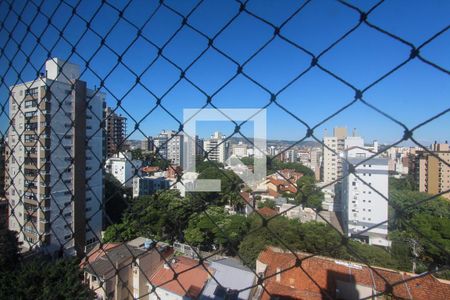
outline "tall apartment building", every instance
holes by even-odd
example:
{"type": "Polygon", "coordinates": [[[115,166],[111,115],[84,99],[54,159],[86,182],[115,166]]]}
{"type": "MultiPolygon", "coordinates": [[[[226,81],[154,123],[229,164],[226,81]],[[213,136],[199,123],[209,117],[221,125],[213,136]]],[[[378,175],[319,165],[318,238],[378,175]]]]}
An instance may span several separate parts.
{"type": "Polygon", "coordinates": [[[233,155],[239,158],[246,157],[247,155],[247,144],[245,144],[240,141],[238,144],[236,144],[232,145],[232,155],[233,155]]]}
{"type": "Polygon", "coordinates": [[[349,172],[349,165],[347,161],[353,165],[356,165],[375,153],[360,146],[355,146],[347,149],[344,153],[346,160],[343,164],[343,173],[345,176],[342,182],[341,201],[343,209],[343,229],[348,236],[358,238],[366,241],[370,244],[388,247],[390,243],[387,238],[388,232],[388,225],[386,221],[388,218],[388,202],[381,196],[388,197],[388,158],[372,158],[355,168],[355,172],[362,180],[358,179],[354,174],[349,172]],[[379,191],[380,195],[373,190],[379,191]],[[362,231],[366,232],[360,233],[362,231]]]}
{"type": "Polygon", "coordinates": [[[323,145],[324,143],[323,152],[322,174],[322,181],[327,184],[336,180],[342,176],[342,164],[339,158],[339,153],[343,151],[345,146],[345,140],[347,136],[347,129],[343,127],[335,127],[333,131],[333,136],[330,137],[326,136],[323,139],[323,145]]]}
{"type": "Polygon", "coordinates": [[[97,90],[88,89],[84,81],[79,80],[80,72],[79,66],[54,57],[45,63],[46,73],[33,81],[10,87],[9,115],[11,119],[11,126],[8,132],[6,187],[6,197],[14,210],[10,212],[9,229],[19,232],[18,238],[24,249],[40,247],[50,252],[62,250],[69,255],[83,255],[86,246],[93,244],[100,235],[102,224],[102,214],[98,213],[103,195],[103,173],[98,171],[98,159],[103,160],[103,150],[104,132],[98,130],[98,120],[103,118],[105,95],[97,90]]]}
{"type": "Polygon", "coordinates": [[[141,150],[146,151],[152,151],[154,150],[153,139],[152,137],[146,137],[145,139],[141,141],[141,150]]]}
{"type": "Polygon", "coordinates": [[[183,135],[178,134],[174,131],[166,131],[164,130],[157,136],[153,138],[153,144],[155,148],[154,150],[157,151],[158,149],[159,156],[169,161],[172,166],[182,166],[183,162],[183,135]]]}
{"type": "Polygon", "coordinates": [[[314,171],[316,180],[319,181],[320,181],[321,175],[321,163],[322,153],[322,149],[318,148],[313,148],[315,149],[311,149],[310,154],[310,168],[314,171]]]}
{"type": "MultiPolygon", "coordinates": [[[[432,155],[424,150],[416,152],[415,162],[416,166],[414,169],[416,173],[415,177],[419,187],[419,191],[431,194],[438,194],[450,190],[450,168],[448,164],[450,164],[450,150],[448,142],[439,144],[435,142],[432,146],[430,150],[435,156],[432,155]]],[[[450,200],[450,192],[441,195],[450,200]]]]}
{"type": "Polygon", "coordinates": [[[105,107],[105,118],[106,144],[106,153],[107,157],[111,157],[119,152],[124,150],[126,146],[125,144],[126,132],[126,123],[127,119],[123,116],[117,114],[109,107],[105,107]]]}
{"type": "Polygon", "coordinates": [[[229,143],[223,140],[225,140],[225,136],[223,135],[219,132],[215,132],[209,139],[205,139],[203,143],[203,148],[205,152],[207,152],[209,161],[210,160],[215,161],[222,163],[224,163],[228,157],[228,153],[229,143]]]}
{"type": "Polygon", "coordinates": [[[108,158],[105,163],[105,171],[113,176],[119,181],[121,185],[128,187],[132,187],[133,183],[133,177],[139,174],[139,170],[142,166],[142,161],[138,160],[133,160],[130,153],[119,152],[112,157],[108,158]]]}

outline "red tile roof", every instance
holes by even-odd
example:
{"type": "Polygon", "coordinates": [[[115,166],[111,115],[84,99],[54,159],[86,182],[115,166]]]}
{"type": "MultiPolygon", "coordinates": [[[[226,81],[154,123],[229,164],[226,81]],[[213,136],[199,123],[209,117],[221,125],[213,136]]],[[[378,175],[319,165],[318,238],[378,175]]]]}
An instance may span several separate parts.
{"type": "Polygon", "coordinates": [[[278,214],[277,211],[274,210],[268,207],[264,207],[258,210],[258,211],[262,216],[266,217],[270,217],[274,216],[278,214]]]}
{"type": "Polygon", "coordinates": [[[241,197],[244,201],[245,202],[248,204],[253,205],[252,201],[250,199],[250,193],[246,192],[240,192],[241,197]]]}
{"type": "MultiPolygon", "coordinates": [[[[364,265],[334,259],[325,257],[315,256],[302,261],[301,267],[295,267],[296,257],[290,253],[285,253],[274,248],[267,248],[258,256],[258,261],[267,265],[264,276],[272,276],[264,281],[266,289],[272,296],[289,297],[293,299],[308,299],[337,298],[337,281],[351,283],[373,289],[374,293],[389,292],[389,285],[392,285],[392,295],[399,298],[406,299],[450,299],[450,281],[440,280],[431,275],[422,276],[403,272],[376,267],[369,268],[364,265]],[[278,276],[273,274],[281,272],[278,276]]],[[[299,258],[303,258],[310,254],[298,253],[299,258]]],[[[264,293],[262,299],[270,299],[269,295],[264,293]]]]}
{"type": "Polygon", "coordinates": [[[86,265],[87,261],[90,263],[94,262],[98,258],[103,256],[107,253],[106,252],[120,245],[120,243],[105,243],[101,249],[99,245],[98,245],[87,254],[80,264],[80,266],[86,265]]]}
{"type": "Polygon", "coordinates": [[[159,169],[159,166],[145,166],[147,167],[143,167],[141,170],[146,173],[150,173],[159,171],[160,167],[159,169]]]}
{"type": "Polygon", "coordinates": [[[168,268],[167,265],[161,265],[150,280],[151,284],[178,295],[193,298],[197,298],[201,292],[208,279],[208,273],[202,265],[199,265],[199,261],[189,258],[179,256],[181,257],[176,257],[176,262],[171,264],[172,269],[168,268]],[[174,277],[174,272],[178,275],[176,279],[174,277]]]}

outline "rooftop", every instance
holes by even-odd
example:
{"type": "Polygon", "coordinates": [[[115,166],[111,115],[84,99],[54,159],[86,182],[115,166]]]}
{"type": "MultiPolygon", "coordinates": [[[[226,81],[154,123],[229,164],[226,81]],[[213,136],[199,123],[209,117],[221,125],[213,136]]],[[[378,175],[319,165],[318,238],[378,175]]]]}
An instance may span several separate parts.
{"type": "Polygon", "coordinates": [[[181,256],[174,258],[174,261],[170,263],[170,267],[166,264],[160,266],[150,280],[151,284],[165,290],[184,297],[197,298],[200,294],[208,279],[208,273],[203,265],[196,260],[186,257],[181,256]],[[178,275],[174,277],[176,273],[178,275]]]}
{"type": "MultiPolygon", "coordinates": [[[[440,280],[429,274],[418,275],[404,272],[377,267],[368,267],[362,264],[325,257],[317,256],[310,257],[302,261],[301,268],[295,267],[296,256],[291,253],[286,253],[276,248],[270,247],[260,253],[258,261],[266,265],[264,276],[268,279],[264,281],[267,289],[272,296],[287,296],[291,299],[354,298],[360,298],[369,297],[377,293],[385,292],[401,299],[447,299],[450,294],[450,281],[440,280]],[[392,285],[392,293],[389,292],[392,285]]],[[[296,254],[301,259],[306,257],[310,254],[300,252],[296,254]]],[[[262,299],[270,299],[269,295],[264,293],[262,299]]]]}

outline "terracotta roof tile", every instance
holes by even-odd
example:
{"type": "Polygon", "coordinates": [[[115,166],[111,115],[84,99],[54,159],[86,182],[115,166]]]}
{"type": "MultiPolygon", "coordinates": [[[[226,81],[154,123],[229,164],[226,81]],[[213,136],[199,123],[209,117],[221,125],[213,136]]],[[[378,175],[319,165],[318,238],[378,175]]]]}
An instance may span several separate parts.
{"type": "Polygon", "coordinates": [[[171,263],[172,270],[165,265],[161,265],[150,280],[151,284],[158,287],[184,297],[197,298],[201,292],[208,279],[208,273],[202,265],[199,265],[199,261],[185,257],[177,257],[175,263],[171,263]],[[174,272],[179,275],[174,280],[174,272]]]}
{"type": "Polygon", "coordinates": [[[271,217],[277,215],[277,212],[274,210],[268,207],[264,207],[258,210],[258,211],[262,216],[267,217],[271,217]]]}
{"type": "MultiPolygon", "coordinates": [[[[350,282],[373,289],[375,293],[385,292],[389,291],[389,286],[392,285],[392,295],[403,299],[450,299],[450,282],[437,279],[431,275],[422,276],[399,271],[376,267],[369,268],[364,265],[325,257],[315,256],[302,261],[301,268],[294,267],[296,257],[290,253],[284,253],[272,248],[268,248],[259,254],[258,261],[267,265],[265,277],[272,276],[265,281],[267,289],[272,296],[288,297],[296,299],[308,299],[337,298],[337,282],[350,282]],[[278,276],[274,274],[282,271],[278,276]]],[[[297,253],[300,258],[307,257],[307,253],[297,253]]],[[[262,299],[269,299],[269,295],[264,293],[262,299]]]]}

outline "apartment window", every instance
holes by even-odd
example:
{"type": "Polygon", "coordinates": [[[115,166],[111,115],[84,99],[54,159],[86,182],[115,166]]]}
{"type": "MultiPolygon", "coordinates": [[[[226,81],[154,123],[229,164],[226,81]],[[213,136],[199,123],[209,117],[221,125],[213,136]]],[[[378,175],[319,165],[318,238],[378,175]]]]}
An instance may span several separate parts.
{"type": "Polygon", "coordinates": [[[66,135],[65,134],[64,139],[68,140],[72,139],[72,135],[66,135]]]}
{"type": "Polygon", "coordinates": [[[31,131],[32,130],[37,130],[37,123],[25,123],[25,130],[31,131]]]}
{"type": "Polygon", "coordinates": [[[25,95],[37,96],[38,94],[38,89],[37,87],[35,88],[27,89],[25,93],[25,95]]]}
{"type": "Polygon", "coordinates": [[[37,107],[37,100],[29,100],[25,101],[25,108],[36,107],[37,107]]]}
{"type": "Polygon", "coordinates": [[[356,186],[356,182],[352,182],[352,186],[356,186]]]}
{"type": "Polygon", "coordinates": [[[71,234],[67,234],[69,235],[65,235],[64,238],[66,240],[70,239],[72,236],[71,234]]]}
{"type": "Polygon", "coordinates": [[[25,112],[25,114],[24,114],[26,118],[31,118],[35,116],[36,116],[37,112],[38,111],[33,111],[29,112],[25,112]]]}
{"type": "Polygon", "coordinates": [[[67,212],[69,213],[65,213],[64,216],[65,217],[71,217],[71,212],[67,212]]]}
{"type": "Polygon", "coordinates": [[[85,210],[87,212],[89,212],[93,209],[91,207],[87,207],[85,210]]]}
{"type": "Polygon", "coordinates": [[[91,197],[87,197],[86,200],[86,202],[88,202],[92,200],[92,198],[91,197]]]}
{"type": "Polygon", "coordinates": [[[37,139],[37,135],[33,134],[29,135],[31,134],[28,134],[24,136],[24,142],[26,143],[35,142],[37,139]]]}

